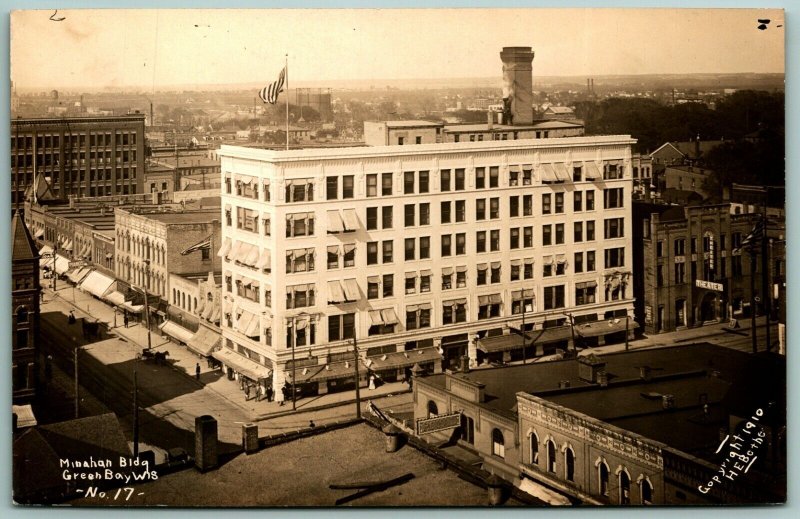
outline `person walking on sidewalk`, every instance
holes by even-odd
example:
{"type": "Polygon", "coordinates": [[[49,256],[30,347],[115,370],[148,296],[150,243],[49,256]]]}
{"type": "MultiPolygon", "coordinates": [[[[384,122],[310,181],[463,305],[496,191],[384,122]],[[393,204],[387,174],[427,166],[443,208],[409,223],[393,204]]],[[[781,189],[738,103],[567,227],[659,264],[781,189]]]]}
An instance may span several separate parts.
{"type": "Polygon", "coordinates": [[[196,380],[199,381],[200,379],[201,368],[199,363],[196,363],[195,373],[196,377],[196,380]]]}
{"type": "Polygon", "coordinates": [[[267,386],[266,391],[266,397],[268,402],[272,402],[273,400],[273,390],[271,384],[267,386]]]}
{"type": "Polygon", "coordinates": [[[124,324],[124,327],[127,328],[129,327],[129,317],[127,311],[125,311],[124,314],[123,320],[124,324]]]}

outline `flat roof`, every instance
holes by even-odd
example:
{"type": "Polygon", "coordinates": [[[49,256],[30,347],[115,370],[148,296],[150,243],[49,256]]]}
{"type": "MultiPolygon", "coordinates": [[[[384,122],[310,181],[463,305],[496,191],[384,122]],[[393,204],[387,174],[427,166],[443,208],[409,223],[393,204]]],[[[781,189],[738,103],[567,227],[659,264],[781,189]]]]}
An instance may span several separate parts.
{"type": "Polygon", "coordinates": [[[530,124],[520,125],[494,124],[489,128],[489,123],[467,124],[449,124],[444,127],[445,132],[455,133],[462,132],[477,132],[500,131],[511,131],[534,130],[561,128],[579,128],[585,126],[579,123],[556,120],[542,120],[536,121],[530,124]]]}
{"type": "Polygon", "coordinates": [[[391,121],[364,121],[375,124],[379,124],[383,123],[392,128],[413,127],[439,127],[444,125],[444,123],[436,122],[432,121],[418,120],[395,120],[391,121]]]}
{"type": "Polygon", "coordinates": [[[132,214],[165,223],[172,224],[210,223],[213,219],[220,220],[219,210],[207,210],[203,209],[181,212],[132,212],[132,214]]]}

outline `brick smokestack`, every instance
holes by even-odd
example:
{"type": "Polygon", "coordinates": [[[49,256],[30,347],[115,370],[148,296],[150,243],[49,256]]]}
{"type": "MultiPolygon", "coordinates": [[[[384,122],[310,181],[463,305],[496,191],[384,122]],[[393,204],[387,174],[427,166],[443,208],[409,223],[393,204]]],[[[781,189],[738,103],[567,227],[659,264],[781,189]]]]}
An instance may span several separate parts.
{"type": "Polygon", "coordinates": [[[531,124],[533,120],[532,93],[532,64],[534,53],[531,47],[504,47],[500,55],[503,65],[503,90],[505,123],[517,125],[531,124]]]}

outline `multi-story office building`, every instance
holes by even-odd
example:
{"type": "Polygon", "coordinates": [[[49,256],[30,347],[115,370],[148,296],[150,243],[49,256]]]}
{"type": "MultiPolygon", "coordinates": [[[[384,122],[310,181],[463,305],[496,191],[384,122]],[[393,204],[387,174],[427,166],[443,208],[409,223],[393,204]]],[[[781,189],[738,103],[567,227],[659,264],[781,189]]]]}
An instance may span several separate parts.
{"type": "Polygon", "coordinates": [[[12,205],[19,210],[22,206],[26,189],[33,184],[34,172],[47,178],[55,196],[65,200],[70,196],[99,196],[142,193],[142,176],[144,172],[144,127],[145,117],[142,113],[122,116],[108,117],[73,117],[30,119],[15,119],[11,121],[11,161],[12,183],[11,187],[12,205]]]}
{"type": "Polygon", "coordinates": [[[626,332],[633,303],[631,281],[631,139],[628,135],[384,147],[275,151],[222,146],[223,244],[218,253],[223,259],[222,363],[250,362],[250,373],[279,390],[291,379],[321,393],[353,384],[353,342],[356,338],[365,369],[385,379],[397,378],[415,364],[435,370],[453,365],[466,353],[473,365],[523,357],[522,338],[508,334],[510,327],[534,330],[525,336],[531,355],[544,353],[546,344],[569,344],[573,333],[588,338],[626,332]]]}

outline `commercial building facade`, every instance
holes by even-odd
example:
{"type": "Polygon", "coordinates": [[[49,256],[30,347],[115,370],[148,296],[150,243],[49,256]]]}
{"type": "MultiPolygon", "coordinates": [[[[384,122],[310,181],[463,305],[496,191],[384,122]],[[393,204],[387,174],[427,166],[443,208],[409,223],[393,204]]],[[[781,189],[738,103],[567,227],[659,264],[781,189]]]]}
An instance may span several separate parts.
{"type": "Polygon", "coordinates": [[[14,404],[30,403],[35,396],[38,383],[39,357],[40,295],[39,266],[39,252],[32,237],[19,213],[15,213],[11,222],[11,309],[12,335],[11,339],[12,361],[12,398],[14,404]]]}
{"type": "Polygon", "coordinates": [[[234,361],[250,361],[250,375],[278,391],[292,380],[317,393],[339,389],[338,378],[353,387],[353,340],[357,340],[365,378],[368,371],[386,379],[402,378],[414,363],[435,371],[458,364],[463,354],[474,364],[513,360],[524,355],[521,340],[510,335],[511,328],[528,329],[527,344],[532,356],[543,354],[547,342],[567,345],[575,334],[592,337],[625,332],[633,305],[631,282],[631,139],[628,135],[472,143],[281,151],[222,146],[223,243],[218,253],[223,261],[222,352],[234,361]]]}
{"type": "Polygon", "coordinates": [[[73,117],[30,119],[15,119],[11,121],[11,186],[12,206],[19,209],[23,206],[26,188],[34,183],[34,167],[37,174],[48,178],[54,195],[58,198],[66,200],[70,197],[123,195],[141,193],[144,170],[144,127],[145,117],[142,113],[112,117],[73,117]]]}

